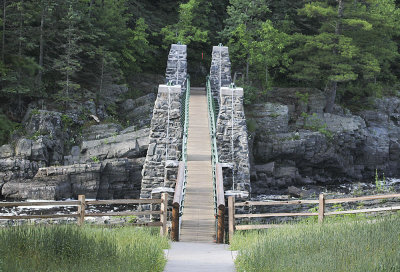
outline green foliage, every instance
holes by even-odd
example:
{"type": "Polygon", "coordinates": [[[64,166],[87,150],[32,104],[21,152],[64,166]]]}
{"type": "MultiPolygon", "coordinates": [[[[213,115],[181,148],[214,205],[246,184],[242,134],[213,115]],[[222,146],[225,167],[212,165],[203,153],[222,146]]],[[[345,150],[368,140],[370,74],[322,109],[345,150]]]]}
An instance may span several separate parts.
{"type": "Polygon", "coordinates": [[[39,131],[37,131],[31,136],[27,138],[35,141],[41,136],[42,136],[41,132],[39,131]]]}
{"type": "Polygon", "coordinates": [[[1,228],[0,233],[0,250],[1,256],[0,271],[77,271],[162,271],[165,264],[163,249],[168,247],[167,239],[156,234],[150,228],[137,228],[127,227],[111,229],[105,229],[93,227],[61,226],[21,226],[23,227],[1,228]]]}
{"type": "Polygon", "coordinates": [[[8,119],[7,116],[1,113],[0,114],[0,146],[7,143],[9,139],[9,137],[11,133],[15,129],[17,124],[8,119]]]}
{"type": "Polygon", "coordinates": [[[327,129],[327,127],[326,123],[322,123],[322,120],[318,118],[317,114],[315,113],[314,113],[311,115],[308,114],[304,112],[302,112],[301,117],[305,118],[304,119],[304,126],[302,126],[306,129],[314,131],[317,131],[324,135],[330,140],[334,139],[333,138],[333,133],[327,129]]]}
{"type": "MultiPolygon", "coordinates": [[[[245,77],[244,83],[258,89],[248,91],[246,103],[254,103],[270,86],[311,86],[325,90],[329,96],[335,98],[334,88],[338,92],[337,101],[349,107],[360,107],[368,102],[366,97],[378,97],[390,93],[399,81],[400,67],[398,47],[400,30],[400,15],[398,4],[393,0],[343,1],[321,0],[300,1],[280,0],[225,0],[221,1],[189,0],[185,1],[105,0],[101,1],[81,0],[51,1],[47,0],[5,1],[6,10],[5,19],[5,47],[1,49],[4,59],[0,57],[0,97],[17,109],[22,119],[26,104],[34,98],[52,98],[64,107],[81,98],[81,88],[95,93],[97,107],[104,102],[104,90],[114,83],[134,86],[134,79],[138,72],[155,73],[164,73],[166,50],[171,43],[181,42],[188,45],[189,72],[204,74],[210,61],[211,46],[222,42],[228,45],[232,62],[232,72],[241,72],[245,77]]],[[[136,95],[141,93],[138,89],[136,95]]]]}
{"type": "Polygon", "coordinates": [[[306,105],[308,104],[309,100],[309,93],[307,92],[303,94],[298,91],[297,90],[295,94],[296,96],[300,101],[306,105]]]}
{"type": "Polygon", "coordinates": [[[346,84],[356,80],[360,87],[356,92],[362,92],[365,88],[360,86],[360,82],[364,85],[370,83],[375,84],[381,76],[391,78],[392,72],[387,69],[399,56],[393,34],[399,31],[399,25],[394,22],[400,21],[399,12],[393,1],[388,0],[383,2],[376,0],[366,2],[358,1],[351,3],[347,1],[312,0],[299,10],[299,15],[310,21],[318,22],[312,30],[304,34],[297,33],[293,35],[293,39],[297,46],[291,50],[290,55],[293,59],[290,76],[295,79],[308,82],[315,86],[328,90],[332,87],[326,87],[332,82],[346,84]],[[342,9],[338,8],[339,2],[342,3],[342,9]]]}
{"type": "Polygon", "coordinates": [[[246,105],[250,105],[254,103],[263,101],[264,99],[263,97],[266,95],[267,91],[265,90],[261,90],[258,88],[251,85],[245,84],[244,84],[240,86],[242,86],[244,90],[244,104],[246,105]]]}
{"type": "Polygon", "coordinates": [[[248,119],[247,117],[246,122],[246,123],[248,131],[252,133],[256,131],[257,128],[257,124],[255,120],[252,119],[248,119]]]}
{"type": "Polygon", "coordinates": [[[375,182],[376,190],[378,193],[382,193],[385,192],[386,182],[385,176],[383,172],[382,177],[382,179],[381,180],[378,174],[378,170],[376,168],[375,177],[375,182]]]}
{"type": "Polygon", "coordinates": [[[285,226],[281,228],[275,228],[263,231],[236,232],[231,243],[231,250],[240,250],[236,262],[237,271],[257,272],[262,271],[364,271],[398,271],[400,267],[400,242],[398,230],[400,226],[400,217],[398,216],[379,218],[370,222],[366,220],[356,220],[349,218],[343,219],[331,223],[327,222],[322,225],[317,223],[305,223],[285,226]]]}
{"type": "Polygon", "coordinates": [[[94,156],[90,158],[94,163],[100,163],[100,161],[98,157],[96,156],[94,156]]]}
{"type": "Polygon", "coordinates": [[[251,44],[250,51],[250,62],[255,65],[260,72],[257,74],[265,76],[259,79],[265,83],[265,88],[270,87],[269,74],[269,70],[272,68],[279,67],[281,73],[286,72],[286,68],[291,64],[291,59],[288,53],[285,49],[290,45],[291,41],[290,36],[283,32],[282,32],[275,28],[269,19],[261,24],[260,28],[256,33],[258,37],[254,39],[256,40],[251,44]],[[266,73],[260,73],[263,69],[266,73]]]}
{"type": "Polygon", "coordinates": [[[63,79],[57,82],[61,88],[60,92],[56,95],[59,101],[67,103],[71,100],[70,96],[71,92],[80,88],[80,85],[73,80],[73,76],[82,69],[82,67],[77,55],[83,50],[78,43],[82,37],[79,32],[80,32],[79,25],[81,21],[80,12],[76,10],[72,0],[67,2],[69,5],[68,11],[61,21],[64,29],[61,35],[63,39],[62,47],[63,51],[60,55],[58,59],[55,60],[54,65],[54,69],[62,74],[63,79]]]}
{"type": "MultiPolygon", "coordinates": [[[[169,25],[163,28],[160,33],[164,36],[164,44],[167,45],[180,42],[183,44],[188,45],[193,42],[202,42],[204,43],[208,41],[208,30],[203,29],[197,22],[195,19],[197,14],[196,11],[200,8],[201,1],[197,0],[190,0],[186,3],[180,4],[179,9],[179,18],[177,23],[173,25],[169,25]]],[[[202,2],[202,4],[209,5],[211,4],[207,2],[202,2]]]]}
{"type": "MultiPolygon", "coordinates": [[[[251,64],[263,65],[263,69],[270,64],[275,65],[277,61],[281,60],[285,55],[283,52],[280,57],[276,54],[279,50],[279,46],[285,43],[284,39],[281,44],[273,39],[280,35],[273,27],[270,21],[265,21],[266,16],[270,13],[267,0],[256,0],[252,1],[236,0],[229,0],[230,5],[227,8],[228,17],[225,21],[225,27],[220,34],[222,38],[226,41],[230,51],[230,55],[236,68],[243,72],[246,71],[246,83],[250,82],[248,72],[251,64]],[[271,58],[267,58],[263,53],[271,54],[271,58]],[[265,39],[272,38],[270,42],[265,39]]],[[[266,72],[264,77],[260,74],[264,79],[264,83],[268,81],[268,72],[266,72]]],[[[264,84],[266,88],[269,84],[264,84]]]]}
{"type": "Polygon", "coordinates": [[[116,117],[117,115],[117,105],[114,103],[110,103],[112,104],[107,105],[107,111],[111,116],[116,117]]]}
{"type": "Polygon", "coordinates": [[[62,122],[64,129],[66,129],[70,128],[73,124],[74,123],[72,118],[65,114],[62,114],[61,117],[62,122]]]}

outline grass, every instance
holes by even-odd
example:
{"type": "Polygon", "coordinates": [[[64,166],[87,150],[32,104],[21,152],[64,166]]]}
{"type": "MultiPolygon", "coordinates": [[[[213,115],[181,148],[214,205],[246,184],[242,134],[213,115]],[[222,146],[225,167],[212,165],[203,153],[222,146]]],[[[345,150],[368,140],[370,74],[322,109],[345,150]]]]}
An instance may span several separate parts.
{"type": "Polygon", "coordinates": [[[344,271],[349,272],[358,271],[362,272],[369,271],[400,271],[400,215],[388,217],[384,217],[372,222],[367,220],[344,219],[338,222],[326,223],[322,225],[314,223],[306,223],[291,225],[265,231],[251,231],[235,233],[231,246],[231,250],[239,250],[238,256],[236,260],[237,271],[256,272],[266,271],[344,271]]]}
{"type": "Polygon", "coordinates": [[[162,271],[166,261],[162,250],[169,247],[168,239],[158,235],[159,229],[131,227],[112,228],[86,227],[81,228],[77,226],[63,225],[61,226],[24,226],[5,228],[0,228],[0,271],[19,271],[24,272],[37,271],[62,272],[71,271],[76,272],[85,271],[162,271]]]}

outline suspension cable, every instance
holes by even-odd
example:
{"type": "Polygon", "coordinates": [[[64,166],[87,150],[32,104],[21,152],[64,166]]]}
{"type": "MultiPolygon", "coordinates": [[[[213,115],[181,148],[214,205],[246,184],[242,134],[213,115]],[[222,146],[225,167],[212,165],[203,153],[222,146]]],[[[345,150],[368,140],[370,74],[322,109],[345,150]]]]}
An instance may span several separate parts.
{"type": "MultiPolygon", "coordinates": [[[[171,90],[171,82],[169,82],[168,85],[168,103],[167,120],[167,124],[166,141],[166,156],[165,161],[169,160],[168,159],[168,152],[169,134],[170,116],[171,98],[171,94],[170,96],[171,90]]],[[[165,179],[164,180],[164,187],[166,186],[165,179]]]]}
{"type": "Polygon", "coordinates": [[[234,167],[235,169],[234,156],[234,87],[231,83],[230,87],[231,89],[232,108],[231,113],[232,115],[231,120],[232,124],[231,133],[231,146],[232,164],[232,190],[235,190],[235,172],[234,167]]]}
{"type": "Polygon", "coordinates": [[[220,42],[219,47],[219,93],[222,86],[222,45],[220,42]]]}

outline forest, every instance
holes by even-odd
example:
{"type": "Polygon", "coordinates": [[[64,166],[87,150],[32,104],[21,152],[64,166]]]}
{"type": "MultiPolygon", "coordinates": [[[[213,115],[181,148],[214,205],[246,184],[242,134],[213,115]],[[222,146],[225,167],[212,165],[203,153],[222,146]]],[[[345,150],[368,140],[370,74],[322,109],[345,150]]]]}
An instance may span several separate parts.
{"type": "Polygon", "coordinates": [[[329,98],[324,112],[332,112],[335,102],[352,110],[367,107],[372,98],[387,95],[398,95],[400,68],[399,60],[400,24],[400,1],[390,0],[313,0],[301,1],[279,0],[187,0],[183,1],[107,0],[1,0],[0,112],[0,143],[6,142],[10,134],[20,123],[30,102],[38,100],[54,103],[62,110],[67,108],[70,102],[83,100],[82,91],[93,93],[97,104],[102,102],[104,90],[111,84],[126,85],[134,97],[140,95],[140,90],[135,90],[134,78],[141,74],[164,74],[167,55],[170,44],[179,42],[188,45],[189,72],[195,84],[204,84],[211,60],[211,47],[220,43],[229,46],[233,75],[237,84],[245,87],[245,101],[247,105],[263,99],[271,87],[313,87],[323,90],[329,98]]]}

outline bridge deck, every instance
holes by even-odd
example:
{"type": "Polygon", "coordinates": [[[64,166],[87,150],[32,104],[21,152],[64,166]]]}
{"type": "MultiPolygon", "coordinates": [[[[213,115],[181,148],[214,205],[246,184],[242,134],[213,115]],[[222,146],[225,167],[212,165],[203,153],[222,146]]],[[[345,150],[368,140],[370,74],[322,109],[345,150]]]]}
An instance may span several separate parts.
{"type": "Polygon", "coordinates": [[[211,162],[211,144],[209,130],[206,92],[204,88],[191,88],[191,94],[189,106],[189,111],[188,146],[187,150],[188,154],[188,163],[187,165],[188,175],[185,199],[185,204],[183,212],[181,230],[180,240],[186,242],[207,242],[212,243],[215,238],[214,204],[213,199],[212,167],[211,162]]]}

